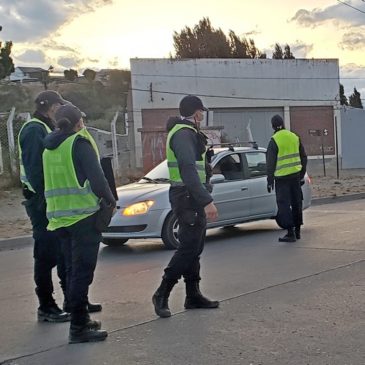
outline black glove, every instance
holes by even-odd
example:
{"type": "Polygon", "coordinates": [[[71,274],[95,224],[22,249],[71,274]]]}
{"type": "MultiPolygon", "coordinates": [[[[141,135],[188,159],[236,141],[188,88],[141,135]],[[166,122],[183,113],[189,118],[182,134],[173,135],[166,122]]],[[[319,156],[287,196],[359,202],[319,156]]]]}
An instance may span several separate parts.
{"type": "Polygon", "coordinates": [[[300,180],[300,184],[302,187],[305,183],[305,179],[304,178],[300,180]]]}
{"type": "Polygon", "coordinates": [[[267,189],[268,193],[271,193],[272,190],[273,192],[274,188],[274,180],[268,178],[267,181],[267,189]]]}

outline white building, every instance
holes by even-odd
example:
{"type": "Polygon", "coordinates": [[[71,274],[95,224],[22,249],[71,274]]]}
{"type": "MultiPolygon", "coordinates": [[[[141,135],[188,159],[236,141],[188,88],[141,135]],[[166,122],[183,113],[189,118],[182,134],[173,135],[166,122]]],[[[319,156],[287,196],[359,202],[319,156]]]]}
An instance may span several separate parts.
{"type": "Polygon", "coordinates": [[[332,156],[335,152],[334,123],[335,115],[340,124],[339,99],[339,67],[337,59],[302,59],[284,60],[262,59],[196,59],[180,60],[158,59],[131,59],[132,95],[132,113],[134,126],[137,166],[142,166],[143,144],[140,130],[163,129],[169,116],[178,115],[178,105],[183,95],[194,94],[200,96],[204,103],[210,110],[206,119],[209,126],[223,126],[223,136],[226,141],[245,140],[250,139],[250,132],[259,145],[266,146],[272,134],[270,119],[275,114],[283,115],[287,128],[299,134],[309,156],[321,155],[319,131],[327,130],[324,137],[325,153],[332,156]]]}
{"type": "Polygon", "coordinates": [[[42,75],[48,74],[48,71],[38,67],[25,67],[19,66],[21,67],[15,67],[14,73],[10,74],[10,81],[19,82],[41,81],[42,81],[44,76],[42,75]]]}

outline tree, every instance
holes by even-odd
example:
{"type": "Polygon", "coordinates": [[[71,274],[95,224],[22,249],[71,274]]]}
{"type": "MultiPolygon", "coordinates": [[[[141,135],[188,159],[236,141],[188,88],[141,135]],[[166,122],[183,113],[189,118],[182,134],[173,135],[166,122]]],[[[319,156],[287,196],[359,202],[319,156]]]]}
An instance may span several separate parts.
{"type": "Polygon", "coordinates": [[[64,70],[64,76],[66,80],[71,81],[75,81],[77,79],[78,75],[77,71],[73,69],[69,69],[71,70],[64,70]]]}
{"type": "Polygon", "coordinates": [[[286,59],[295,59],[295,58],[292,52],[291,51],[290,47],[287,43],[284,49],[284,54],[283,58],[286,59]]]}
{"type": "Polygon", "coordinates": [[[272,59],[283,59],[284,54],[283,53],[282,47],[278,44],[280,43],[276,43],[275,46],[275,48],[273,52],[272,59]]]}
{"type": "Polygon", "coordinates": [[[354,107],[355,108],[359,108],[363,109],[362,101],[361,100],[361,96],[359,92],[357,90],[355,86],[354,89],[354,93],[349,96],[349,102],[350,106],[354,107]]]}
{"type": "Polygon", "coordinates": [[[11,57],[10,58],[11,51],[13,44],[11,41],[6,41],[4,47],[2,47],[2,43],[0,41],[0,80],[3,79],[11,74],[15,70],[13,61],[11,57]]]}
{"type": "Polygon", "coordinates": [[[180,59],[187,58],[263,58],[267,56],[263,54],[257,49],[253,40],[239,37],[231,30],[228,38],[220,28],[216,29],[211,25],[209,18],[204,18],[191,29],[187,26],[182,30],[179,33],[175,31],[173,36],[176,58],[180,59]]]}
{"type": "Polygon", "coordinates": [[[94,70],[90,69],[85,69],[83,73],[83,75],[90,83],[94,81],[96,76],[96,72],[94,70]]]}
{"type": "Polygon", "coordinates": [[[340,103],[341,105],[345,105],[347,106],[349,105],[348,102],[346,95],[344,93],[344,87],[341,83],[339,87],[340,103]]]}
{"type": "Polygon", "coordinates": [[[284,51],[283,50],[279,43],[275,43],[274,51],[273,52],[272,59],[296,59],[291,51],[290,47],[287,43],[286,46],[285,44],[284,51]]]}

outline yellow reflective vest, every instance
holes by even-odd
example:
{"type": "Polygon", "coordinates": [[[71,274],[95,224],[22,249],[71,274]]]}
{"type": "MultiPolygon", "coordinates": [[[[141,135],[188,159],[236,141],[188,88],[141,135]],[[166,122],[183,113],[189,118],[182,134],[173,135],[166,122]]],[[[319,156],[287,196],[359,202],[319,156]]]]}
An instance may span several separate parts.
{"type": "Polygon", "coordinates": [[[84,138],[89,140],[98,155],[98,150],[95,141],[85,128],[70,136],[64,141],[54,150],[45,150],[43,154],[43,164],[45,187],[45,195],[47,206],[47,217],[49,221],[47,229],[52,231],[62,227],[68,227],[93,214],[99,210],[99,199],[92,191],[88,180],[86,180],[82,187],[79,183],[73,161],[72,154],[74,144],[78,138],[84,138]]]}
{"type": "Polygon", "coordinates": [[[19,132],[18,137],[18,148],[19,154],[20,174],[20,179],[23,184],[27,186],[29,190],[35,193],[34,189],[31,185],[26,175],[25,169],[23,164],[22,155],[22,150],[20,140],[20,136],[25,126],[26,126],[31,123],[38,123],[42,125],[44,127],[48,134],[51,133],[51,129],[49,128],[47,124],[36,118],[31,119],[25,123],[24,123],[19,132]]]}
{"type": "Polygon", "coordinates": [[[294,174],[300,172],[302,168],[299,149],[300,145],[300,141],[298,136],[292,132],[284,129],[275,133],[272,138],[274,139],[278,148],[276,167],[274,175],[276,177],[280,177],[289,175],[294,174]]]}
{"type": "MultiPolygon", "coordinates": [[[[176,132],[184,128],[188,128],[191,129],[197,133],[197,131],[194,127],[184,124],[176,124],[169,132],[167,138],[166,147],[166,151],[167,161],[169,173],[169,177],[172,182],[179,183],[183,183],[180,173],[177,160],[174,151],[171,149],[170,144],[171,139],[176,132]]],[[[197,169],[200,181],[204,184],[206,181],[205,157],[206,154],[207,153],[203,152],[201,160],[195,162],[196,169],[197,169]]]]}

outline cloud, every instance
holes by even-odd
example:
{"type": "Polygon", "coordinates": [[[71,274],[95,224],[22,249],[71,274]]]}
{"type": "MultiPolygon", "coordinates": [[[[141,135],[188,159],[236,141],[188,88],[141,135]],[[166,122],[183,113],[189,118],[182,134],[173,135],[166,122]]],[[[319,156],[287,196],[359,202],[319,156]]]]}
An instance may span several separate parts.
{"type": "Polygon", "coordinates": [[[54,41],[44,40],[46,41],[42,42],[42,46],[45,50],[62,51],[74,53],[76,53],[76,52],[75,48],[70,47],[64,44],[54,41]]]}
{"type": "Polygon", "coordinates": [[[290,45],[291,51],[296,58],[307,58],[309,53],[313,50],[313,44],[307,44],[301,41],[299,41],[297,40],[294,44],[290,45]]]}
{"type": "MultiPolygon", "coordinates": [[[[365,14],[364,14],[341,3],[337,3],[337,4],[329,6],[323,9],[316,8],[312,10],[301,9],[297,11],[295,15],[289,20],[296,22],[300,25],[305,27],[309,27],[313,28],[322,24],[327,21],[331,20],[337,23],[341,23],[348,24],[352,26],[358,26],[365,25],[365,14]]],[[[350,5],[354,6],[361,10],[365,10],[365,5],[363,1],[358,0],[354,1],[348,0],[346,2],[350,5]]]]}
{"type": "Polygon", "coordinates": [[[60,0],[56,1],[52,0],[2,0],[0,7],[0,12],[2,16],[1,23],[3,27],[2,36],[6,39],[12,40],[14,42],[33,42],[47,37],[75,17],[95,10],[100,7],[111,4],[113,0],[60,0]]]}
{"type": "Polygon", "coordinates": [[[59,65],[67,69],[72,68],[77,69],[84,61],[84,59],[77,57],[71,56],[67,56],[69,57],[62,57],[58,58],[57,63],[59,65]]]}
{"type": "Polygon", "coordinates": [[[342,38],[342,42],[339,45],[342,49],[347,50],[357,50],[365,47],[365,36],[364,32],[355,31],[351,31],[344,34],[342,38]]]}
{"type": "Polygon", "coordinates": [[[43,51],[39,50],[27,50],[21,54],[20,55],[15,57],[18,61],[25,63],[44,63],[45,61],[45,55],[43,51]]]}

